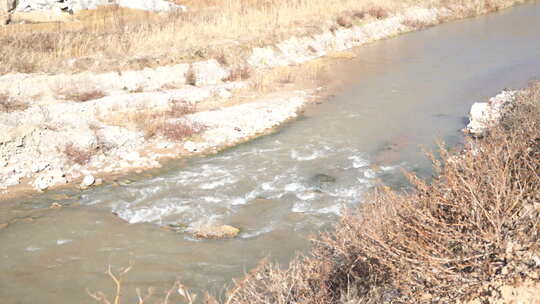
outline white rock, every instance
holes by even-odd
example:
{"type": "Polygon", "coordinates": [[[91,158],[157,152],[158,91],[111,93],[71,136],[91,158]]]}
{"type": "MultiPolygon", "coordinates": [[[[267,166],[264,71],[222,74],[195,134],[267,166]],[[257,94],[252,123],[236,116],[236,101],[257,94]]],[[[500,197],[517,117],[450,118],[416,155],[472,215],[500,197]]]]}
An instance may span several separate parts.
{"type": "Polygon", "coordinates": [[[190,152],[197,152],[198,150],[198,146],[195,142],[189,141],[188,141],[184,143],[184,149],[185,149],[190,152]]]}
{"type": "Polygon", "coordinates": [[[221,83],[223,79],[229,76],[229,72],[221,66],[217,60],[211,58],[211,60],[193,63],[191,67],[194,79],[194,84],[197,86],[213,85],[221,83]]]}
{"type": "Polygon", "coordinates": [[[229,90],[222,88],[217,90],[217,95],[221,98],[225,99],[229,99],[232,95],[232,94],[229,90]]]}
{"type": "Polygon", "coordinates": [[[36,180],[35,184],[34,182],[34,187],[39,190],[42,191],[46,190],[49,186],[49,181],[47,179],[43,178],[36,180]]]}
{"type": "Polygon", "coordinates": [[[89,175],[85,175],[81,183],[81,187],[88,187],[92,186],[95,182],[96,181],[94,177],[95,176],[89,175]]]}
{"type": "Polygon", "coordinates": [[[486,130],[500,120],[506,106],[512,103],[515,99],[517,92],[515,91],[503,91],[503,92],[490,99],[489,102],[477,102],[472,105],[470,112],[470,123],[466,126],[466,131],[471,134],[477,136],[483,135],[486,130]]]}
{"type": "Polygon", "coordinates": [[[140,155],[137,151],[133,151],[125,155],[123,155],[123,158],[128,161],[134,162],[140,160],[141,156],[140,155]]]}
{"type": "MultiPolygon", "coordinates": [[[[187,11],[185,6],[175,4],[165,0],[20,0],[16,8],[17,11],[49,10],[77,11],[91,9],[95,9],[100,6],[115,4],[121,7],[158,12],[166,12],[174,10],[187,11]]],[[[0,0],[6,2],[8,5],[15,0],[0,0]]],[[[2,8],[1,3],[0,8],[2,8]]]]}
{"type": "Polygon", "coordinates": [[[117,0],[117,4],[121,7],[144,10],[159,12],[166,12],[174,10],[179,10],[183,12],[187,11],[186,7],[181,5],[177,5],[173,3],[163,0],[117,0]]]}

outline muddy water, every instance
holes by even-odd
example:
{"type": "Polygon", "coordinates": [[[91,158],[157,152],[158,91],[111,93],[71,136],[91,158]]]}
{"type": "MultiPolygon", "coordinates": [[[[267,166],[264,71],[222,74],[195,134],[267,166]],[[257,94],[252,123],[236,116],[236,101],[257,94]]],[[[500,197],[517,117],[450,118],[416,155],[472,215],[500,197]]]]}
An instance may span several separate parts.
{"type": "Polygon", "coordinates": [[[373,44],[356,50],[358,57],[348,68],[351,85],[325,103],[312,107],[297,121],[284,127],[277,133],[213,156],[169,163],[161,170],[135,176],[130,180],[81,192],[65,191],[18,199],[0,205],[0,223],[10,223],[0,230],[0,298],[2,303],[91,303],[84,289],[109,291],[112,285],[104,273],[107,265],[126,266],[133,259],[135,267],[126,279],[125,288],[133,296],[135,287],[166,287],[179,277],[187,286],[219,293],[223,285],[251,268],[262,258],[269,256],[272,260],[286,262],[295,252],[307,249],[309,235],[328,229],[335,222],[343,207],[355,205],[374,184],[381,183],[398,188],[403,185],[401,169],[412,170],[424,176],[430,176],[429,164],[422,155],[422,148],[432,149],[437,138],[456,145],[461,139],[460,130],[466,123],[465,116],[472,103],[492,96],[505,87],[520,87],[540,75],[540,4],[532,3],[489,16],[444,25],[373,44]],[[163,230],[160,225],[179,224],[191,228],[205,223],[229,224],[241,228],[241,235],[234,240],[214,241],[196,240],[185,233],[163,230]],[[52,202],[60,202],[64,208],[49,209],[52,202]]]}

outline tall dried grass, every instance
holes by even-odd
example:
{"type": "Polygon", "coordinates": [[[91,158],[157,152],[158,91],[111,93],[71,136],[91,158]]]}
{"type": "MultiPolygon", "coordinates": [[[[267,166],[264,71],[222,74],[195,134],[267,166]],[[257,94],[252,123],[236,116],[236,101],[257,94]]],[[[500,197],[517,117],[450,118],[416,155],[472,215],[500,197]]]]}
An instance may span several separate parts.
{"type": "Polygon", "coordinates": [[[107,124],[117,126],[131,128],[143,131],[146,139],[149,139],[159,135],[163,136],[169,140],[180,141],[199,133],[205,130],[205,126],[192,121],[183,116],[197,112],[195,104],[181,100],[170,99],[167,109],[157,108],[151,108],[131,109],[126,112],[120,112],[114,111],[111,115],[110,113],[105,116],[100,116],[100,120],[107,124]]]}
{"type": "Polygon", "coordinates": [[[381,190],[363,203],[359,209],[349,212],[341,221],[334,233],[330,233],[315,242],[313,251],[307,256],[296,258],[285,270],[276,265],[266,264],[251,273],[230,292],[226,303],[403,303],[453,303],[472,296],[481,297],[476,292],[488,282],[498,280],[507,282],[519,277],[539,278],[534,257],[540,254],[540,116],[540,84],[520,99],[519,105],[505,116],[502,123],[481,140],[470,139],[471,148],[457,155],[441,147],[439,158],[432,157],[438,176],[430,184],[410,174],[410,180],[415,190],[408,193],[398,193],[388,190],[381,190]]]}
{"type": "MultiPolygon", "coordinates": [[[[28,25],[14,25],[0,28],[0,74],[11,72],[31,72],[44,71],[49,72],[89,70],[110,71],[161,65],[209,58],[226,58],[230,65],[240,61],[253,46],[265,45],[292,35],[303,35],[319,31],[329,23],[335,23],[335,19],[350,12],[355,16],[374,18],[383,18],[406,7],[421,5],[453,8],[456,19],[506,7],[524,0],[381,0],[280,0],[276,1],[260,0],[206,0],[187,3],[193,7],[189,13],[172,13],[164,17],[154,14],[110,6],[93,12],[81,12],[75,16],[76,21],[62,24],[28,25]],[[70,58],[80,58],[74,62],[70,58]],[[454,5],[460,5],[458,10],[454,5]]],[[[349,22],[341,23],[345,26],[350,26],[349,22]]]]}
{"type": "Polygon", "coordinates": [[[22,103],[21,101],[11,98],[6,94],[2,93],[0,93],[0,113],[3,112],[8,112],[6,113],[17,111],[23,111],[25,110],[30,106],[26,103],[22,103]]]}

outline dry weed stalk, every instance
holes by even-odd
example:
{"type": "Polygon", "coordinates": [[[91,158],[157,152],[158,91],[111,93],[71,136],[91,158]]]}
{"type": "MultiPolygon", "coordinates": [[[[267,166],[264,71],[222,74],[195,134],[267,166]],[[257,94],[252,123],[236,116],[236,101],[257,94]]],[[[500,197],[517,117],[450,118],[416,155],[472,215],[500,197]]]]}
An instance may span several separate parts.
{"type": "Polygon", "coordinates": [[[77,147],[72,143],[68,143],[64,148],[63,152],[66,157],[70,160],[77,164],[82,165],[83,165],[87,164],[90,160],[94,153],[92,150],[88,149],[82,149],[77,147]]]}
{"type": "Polygon", "coordinates": [[[6,113],[17,111],[22,111],[26,110],[29,106],[28,104],[24,103],[21,102],[10,97],[6,94],[2,93],[0,93],[0,112],[8,112],[6,113]]]}
{"type": "Polygon", "coordinates": [[[64,98],[68,100],[79,102],[85,102],[91,100],[99,99],[105,97],[106,95],[103,91],[96,89],[97,90],[85,91],[81,92],[71,91],[64,95],[64,98]]]}
{"type": "MultiPolygon", "coordinates": [[[[111,265],[109,265],[106,273],[114,283],[115,287],[115,293],[113,298],[113,302],[110,301],[108,296],[101,291],[93,292],[87,289],[86,291],[89,296],[101,304],[121,304],[122,294],[122,281],[125,275],[129,273],[133,267],[134,263],[131,261],[129,266],[127,268],[123,269],[117,274],[112,271],[111,265]]],[[[180,281],[176,281],[166,293],[163,299],[156,302],[158,304],[168,304],[172,295],[176,293],[188,304],[193,304],[197,298],[197,294],[192,294],[180,281]]],[[[141,292],[140,288],[135,289],[138,301],[138,304],[144,304],[155,294],[155,290],[153,287],[149,287],[144,295],[141,292]]]]}
{"type": "Polygon", "coordinates": [[[122,270],[117,274],[113,274],[111,265],[109,265],[106,273],[111,279],[115,285],[115,293],[113,302],[109,301],[108,297],[102,292],[91,292],[87,288],[87,294],[98,302],[102,304],[120,304],[122,287],[122,280],[124,276],[131,270],[133,266],[133,262],[130,262],[130,265],[126,268],[122,270]]]}

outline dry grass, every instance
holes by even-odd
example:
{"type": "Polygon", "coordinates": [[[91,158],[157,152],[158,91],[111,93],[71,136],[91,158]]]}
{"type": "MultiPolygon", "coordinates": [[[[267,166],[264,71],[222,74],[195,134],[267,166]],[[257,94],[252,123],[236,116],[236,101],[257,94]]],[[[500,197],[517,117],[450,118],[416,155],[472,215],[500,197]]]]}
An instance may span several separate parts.
{"type": "Polygon", "coordinates": [[[265,70],[261,72],[254,73],[251,83],[251,89],[256,92],[261,93],[267,93],[276,90],[276,84],[283,85],[293,84],[301,88],[310,87],[317,87],[325,84],[326,86],[330,76],[330,67],[332,62],[325,59],[317,59],[305,63],[299,66],[290,67],[290,66],[277,67],[270,70],[265,70]]]}
{"type": "Polygon", "coordinates": [[[80,92],[74,91],[67,92],[67,93],[63,95],[64,98],[71,101],[81,102],[85,102],[91,100],[93,100],[105,97],[106,95],[103,91],[96,89],[95,90],[85,91],[80,92]]]}
{"type": "Polygon", "coordinates": [[[276,265],[265,264],[238,283],[236,288],[229,293],[227,303],[401,303],[456,303],[460,298],[493,296],[496,290],[486,294],[479,293],[480,287],[494,281],[512,282],[515,278],[539,280],[540,275],[534,259],[540,254],[540,116],[540,86],[536,86],[529,95],[522,97],[522,104],[506,115],[502,124],[481,140],[470,140],[474,147],[457,155],[441,148],[440,158],[432,158],[439,175],[429,184],[411,175],[410,180],[415,190],[407,193],[396,193],[390,190],[382,190],[364,202],[360,208],[346,215],[333,233],[328,234],[318,240],[309,256],[296,259],[285,270],[276,265]]]}
{"type": "Polygon", "coordinates": [[[59,99],[78,102],[85,102],[91,100],[99,99],[105,97],[107,94],[103,90],[99,89],[99,84],[94,80],[89,77],[84,78],[79,80],[58,81],[53,84],[52,88],[54,92],[56,97],[59,99]]]}
{"type": "Polygon", "coordinates": [[[170,122],[165,122],[160,124],[156,126],[155,132],[161,134],[168,139],[172,141],[181,141],[194,135],[199,133],[204,130],[203,126],[196,123],[185,120],[180,121],[170,122]]]}
{"type": "MultiPolygon", "coordinates": [[[[304,35],[317,32],[337,17],[352,12],[359,17],[383,18],[396,11],[415,5],[424,5],[440,7],[463,3],[463,8],[455,11],[455,17],[467,16],[505,7],[516,2],[512,0],[382,0],[375,2],[371,0],[279,0],[275,1],[261,0],[216,0],[188,2],[193,7],[188,14],[173,13],[164,17],[150,13],[118,8],[112,6],[89,12],[82,12],[75,15],[76,21],[63,24],[17,25],[0,27],[0,74],[11,72],[49,72],[91,70],[98,71],[111,71],[131,69],[226,56],[228,64],[240,63],[252,47],[269,44],[293,35],[304,35]],[[77,58],[76,62],[68,61],[72,58],[77,58]]],[[[346,27],[350,22],[342,22],[346,27]]]]}
{"type": "Polygon", "coordinates": [[[405,20],[401,23],[404,25],[415,29],[424,29],[430,26],[430,24],[423,22],[419,20],[405,20]]]}
{"type": "Polygon", "coordinates": [[[170,100],[168,109],[148,108],[135,109],[127,112],[115,112],[105,117],[99,117],[104,123],[117,126],[131,128],[143,131],[146,139],[149,139],[159,135],[163,136],[170,140],[176,141],[180,141],[204,131],[205,126],[195,123],[183,118],[186,115],[194,113],[198,110],[194,104],[180,100],[170,100]]]}
{"type": "Polygon", "coordinates": [[[88,163],[93,155],[94,155],[94,151],[87,149],[89,150],[84,150],[77,147],[72,143],[68,143],[65,147],[63,151],[64,155],[71,161],[75,163],[80,165],[84,165],[88,163]]]}
{"type": "Polygon", "coordinates": [[[29,106],[28,104],[24,103],[9,97],[8,95],[1,93],[0,94],[0,112],[5,112],[7,113],[17,111],[22,111],[26,110],[29,106]]]}
{"type": "Polygon", "coordinates": [[[388,10],[383,7],[379,6],[374,6],[370,8],[367,13],[374,18],[379,19],[383,19],[388,17],[389,15],[389,14],[388,10]]]}
{"type": "Polygon", "coordinates": [[[248,67],[240,67],[235,69],[234,69],[230,72],[229,76],[223,81],[239,81],[246,80],[250,78],[252,73],[251,69],[248,67]]]}

